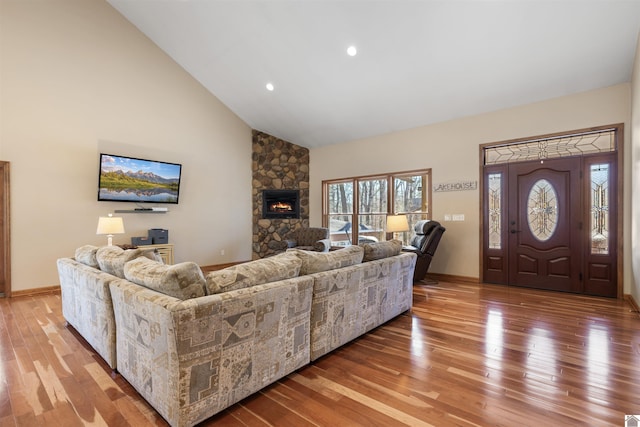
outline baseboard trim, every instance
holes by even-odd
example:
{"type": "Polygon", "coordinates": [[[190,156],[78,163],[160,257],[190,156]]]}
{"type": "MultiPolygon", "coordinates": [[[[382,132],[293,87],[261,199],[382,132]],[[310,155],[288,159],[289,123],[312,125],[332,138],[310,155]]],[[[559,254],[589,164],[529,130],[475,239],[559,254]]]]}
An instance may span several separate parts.
{"type": "Polygon", "coordinates": [[[24,290],[18,290],[20,291],[13,290],[10,296],[12,298],[28,296],[32,296],[46,294],[53,294],[60,293],[60,285],[55,285],[57,286],[52,286],[39,288],[35,288],[24,290]]]}
{"type": "Polygon", "coordinates": [[[637,301],[635,301],[634,297],[630,294],[625,294],[624,297],[629,303],[634,311],[638,313],[640,313],[640,306],[637,301]]]}
{"type": "Polygon", "coordinates": [[[465,283],[478,284],[480,283],[479,278],[475,277],[462,276],[445,274],[433,273],[428,273],[424,279],[431,279],[439,281],[452,282],[465,283]]]}

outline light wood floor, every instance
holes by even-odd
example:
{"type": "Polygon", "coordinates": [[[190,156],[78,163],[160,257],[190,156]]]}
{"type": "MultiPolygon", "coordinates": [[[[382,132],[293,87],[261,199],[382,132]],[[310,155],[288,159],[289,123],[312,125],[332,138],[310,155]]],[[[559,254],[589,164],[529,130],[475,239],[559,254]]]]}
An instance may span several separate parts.
{"type": "MultiPolygon", "coordinates": [[[[627,303],[615,300],[496,286],[440,282],[434,285],[415,284],[413,313],[403,315],[211,418],[202,425],[249,426],[514,426],[534,425],[573,426],[623,426],[625,414],[640,414],[640,319],[627,303]]],[[[0,300],[0,426],[166,426],[164,420],[119,376],[112,380],[110,370],[73,329],[65,327],[58,294],[0,300]]]]}

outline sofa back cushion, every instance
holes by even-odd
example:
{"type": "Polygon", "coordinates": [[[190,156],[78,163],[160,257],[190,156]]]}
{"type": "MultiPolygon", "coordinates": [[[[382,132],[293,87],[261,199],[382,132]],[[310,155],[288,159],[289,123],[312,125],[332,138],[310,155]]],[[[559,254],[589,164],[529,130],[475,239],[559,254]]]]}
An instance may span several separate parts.
{"type": "Polygon", "coordinates": [[[401,241],[397,240],[386,241],[360,244],[364,250],[363,262],[371,261],[385,258],[397,255],[401,252],[403,246],[401,241]]]}
{"type": "Polygon", "coordinates": [[[298,276],[302,262],[299,258],[292,254],[285,252],[285,253],[266,258],[256,260],[226,268],[222,270],[213,271],[206,274],[207,288],[207,295],[219,294],[220,293],[278,281],[279,280],[292,279],[298,276]]]}
{"type": "Polygon", "coordinates": [[[96,254],[99,247],[91,245],[84,245],[84,246],[77,248],[75,252],[75,260],[81,263],[94,268],[99,269],[99,263],[98,265],[96,254]]]}
{"type": "Polygon", "coordinates": [[[325,253],[302,250],[293,248],[287,250],[287,253],[293,253],[302,260],[302,266],[300,270],[300,275],[304,275],[341,268],[361,263],[364,255],[364,248],[352,245],[345,248],[325,253]]]}
{"type": "Polygon", "coordinates": [[[149,259],[145,257],[139,257],[124,264],[124,274],[126,279],[137,284],[162,293],[182,300],[200,297],[205,295],[205,280],[202,272],[199,266],[193,262],[186,262],[173,265],[166,265],[149,259]]]}
{"type": "Polygon", "coordinates": [[[134,259],[141,257],[145,257],[151,260],[162,262],[162,259],[154,249],[131,249],[125,250],[117,246],[105,246],[98,249],[96,253],[97,261],[101,270],[105,272],[121,278],[125,278],[124,273],[124,267],[125,263],[134,259]]]}

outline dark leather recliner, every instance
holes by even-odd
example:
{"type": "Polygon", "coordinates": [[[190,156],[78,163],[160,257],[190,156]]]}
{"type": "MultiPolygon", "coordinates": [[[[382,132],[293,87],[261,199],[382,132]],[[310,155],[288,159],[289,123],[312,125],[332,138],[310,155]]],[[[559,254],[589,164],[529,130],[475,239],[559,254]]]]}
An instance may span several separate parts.
{"type": "Polygon", "coordinates": [[[443,234],[447,230],[439,222],[431,220],[421,220],[416,223],[414,227],[415,234],[411,241],[411,246],[403,249],[409,251],[416,253],[418,256],[414,273],[414,281],[418,281],[424,279],[436,250],[443,234]]]}

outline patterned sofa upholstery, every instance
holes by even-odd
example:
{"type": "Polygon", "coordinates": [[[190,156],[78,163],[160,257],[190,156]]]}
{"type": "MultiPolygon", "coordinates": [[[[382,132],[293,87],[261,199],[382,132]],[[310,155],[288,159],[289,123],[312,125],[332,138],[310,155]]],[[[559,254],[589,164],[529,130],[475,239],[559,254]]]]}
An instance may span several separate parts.
{"type": "Polygon", "coordinates": [[[313,281],[311,277],[299,277],[192,299],[180,300],[123,280],[114,281],[110,284],[118,330],[117,339],[118,370],[149,403],[173,426],[192,426],[261,389],[282,377],[309,363],[309,321],[313,281]]]}
{"type": "Polygon", "coordinates": [[[127,251],[115,246],[99,248],[95,246],[87,245],[76,249],[75,258],[62,258],[57,260],[57,266],[61,291],[63,316],[68,323],[75,328],[106,362],[115,371],[117,367],[116,354],[116,329],[114,313],[109,285],[111,281],[123,276],[123,267],[125,262],[141,257],[157,260],[162,260],[154,250],[139,249],[127,251]]]}
{"type": "Polygon", "coordinates": [[[61,290],[63,315],[66,321],[75,328],[106,362],[112,369],[116,370],[116,330],[113,307],[109,285],[116,277],[70,258],[62,258],[57,260],[57,265],[61,290]]]}
{"type": "MultiPolygon", "coordinates": [[[[314,278],[313,295],[311,314],[311,360],[313,361],[408,310],[412,308],[413,286],[413,274],[417,256],[411,252],[393,256],[368,260],[362,263],[343,263],[344,267],[313,272],[309,276],[314,278]]],[[[352,250],[356,253],[358,245],[329,254],[352,250]]],[[[320,257],[320,255],[306,253],[305,256],[320,257]]],[[[397,248],[397,254],[401,249],[401,243],[397,248]]]]}
{"type": "Polygon", "coordinates": [[[416,259],[415,253],[401,253],[401,242],[391,241],[347,248],[326,253],[292,249],[279,255],[204,274],[196,264],[187,262],[167,267],[146,254],[105,250],[100,264],[95,262],[95,248],[90,255],[58,260],[62,290],[63,314],[111,366],[115,369],[173,426],[192,426],[411,308],[413,275],[416,259]]]}

